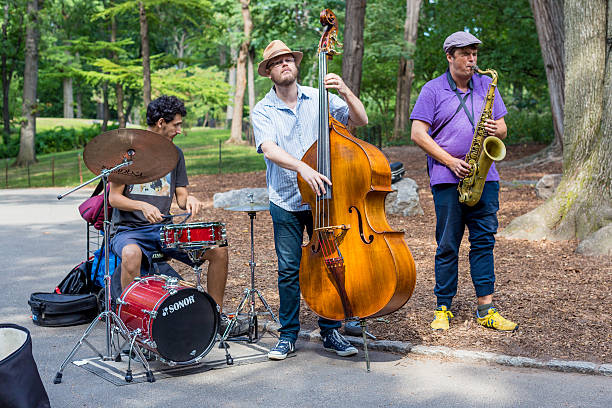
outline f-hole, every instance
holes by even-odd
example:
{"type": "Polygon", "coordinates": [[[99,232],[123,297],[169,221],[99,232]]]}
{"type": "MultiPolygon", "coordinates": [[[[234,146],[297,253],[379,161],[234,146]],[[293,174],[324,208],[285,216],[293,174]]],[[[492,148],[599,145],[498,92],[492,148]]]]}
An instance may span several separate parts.
{"type": "Polygon", "coordinates": [[[363,232],[363,223],[362,218],[360,212],[355,206],[351,206],[349,209],[349,213],[352,213],[353,208],[357,213],[359,230],[360,236],[362,240],[365,244],[371,244],[373,241],[374,236],[370,234],[367,240],[366,239],[363,232]]]}

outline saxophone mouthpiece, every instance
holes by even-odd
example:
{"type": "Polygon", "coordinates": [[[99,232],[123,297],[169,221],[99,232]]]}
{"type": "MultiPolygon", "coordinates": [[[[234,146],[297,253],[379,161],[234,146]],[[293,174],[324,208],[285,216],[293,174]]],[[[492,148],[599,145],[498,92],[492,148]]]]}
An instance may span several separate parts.
{"type": "Polygon", "coordinates": [[[476,65],[475,65],[471,67],[474,72],[478,72],[479,70],[478,66],[476,65]]]}

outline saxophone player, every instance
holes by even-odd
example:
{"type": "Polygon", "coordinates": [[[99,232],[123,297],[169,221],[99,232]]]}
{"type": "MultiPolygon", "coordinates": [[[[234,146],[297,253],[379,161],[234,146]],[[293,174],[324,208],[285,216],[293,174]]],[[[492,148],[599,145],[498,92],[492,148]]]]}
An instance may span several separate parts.
{"type": "MultiPolygon", "coordinates": [[[[471,146],[474,133],[478,125],[491,79],[487,76],[475,75],[479,40],[471,34],[461,31],[449,35],[444,42],[443,47],[448,63],[448,70],[442,75],[426,83],[421,91],[411,114],[412,125],[411,139],[427,153],[428,171],[436,214],[435,295],[438,301],[431,327],[435,330],[447,330],[452,317],[451,308],[453,298],[457,291],[459,249],[466,225],[469,232],[470,249],[469,254],[470,271],[477,298],[476,318],[479,324],[496,330],[513,331],[519,328],[517,324],[503,317],[493,305],[493,298],[495,277],[493,252],[498,225],[497,212],[499,208],[499,175],[493,163],[489,169],[480,201],[472,207],[459,202],[458,183],[470,173],[470,165],[464,160],[471,146]]],[[[480,119],[487,135],[505,139],[507,132],[504,116],[508,112],[496,88],[492,117],[480,119]]]]}

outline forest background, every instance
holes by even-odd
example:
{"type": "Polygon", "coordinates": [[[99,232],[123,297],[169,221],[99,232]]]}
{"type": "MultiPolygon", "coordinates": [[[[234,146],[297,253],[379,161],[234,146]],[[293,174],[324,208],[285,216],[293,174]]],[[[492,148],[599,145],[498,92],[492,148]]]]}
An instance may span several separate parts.
{"type": "MultiPolygon", "coordinates": [[[[30,165],[36,162],[36,154],[70,149],[78,151],[92,137],[107,129],[112,118],[119,127],[143,125],[144,111],[151,99],[163,94],[177,95],[187,103],[186,125],[225,128],[227,144],[243,144],[251,135],[248,115],[255,103],[270,89],[270,80],[253,73],[264,48],[272,39],[280,39],[305,55],[300,68],[300,83],[317,87],[317,49],[322,30],[318,14],[326,7],[336,12],[344,52],[329,63],[329,71],[338,73],[365,104],[371,123],[355,135],[384,146],[409,144],[410,108],[425,82],[443,73],[448,65],[441,47],[448,34],[464,29],[482,39],[478,65],[499,71],[498,85],[509,112],[505,118],[508,128],[507,143],[538,142],[548,147],[514,166],[562,163],[562,177],[553,195],[538,208],[513,220],[501,233],[511,238],[579,240],[578,252],[612,255],[612,104],[612,0],[492,0],[487,2],[439,0],[327,0],[299,1],[273,0],[0,0],[2,15],[0,59],[2,90],[2,141],[0,153],[5,159],[5,187],[8,183],[9,166],[27,168],[28,187],[31,179],[30,165]],[[84,132],[69,132],[61,127],[37,135],[37,117],[61,117],[61,124],[74,117],[99,118],[100,125],[84,132]]],[[[50,164],[53,183],[55,164],[53,156],[50,164]]]]}
{"type": "Polygon", "coordinates": [[[322,30],[318,14],[325,8],[331,8],[338,16],[340,40],[350,46],[329,63],[329,72],[346,73],[345,80],[364,102],[371,124],[358,132],[361,138],[380,139],[383,145],[409,144],[409,109],[401,108],[406,99],[411,106],[424,83],[444,72],[447,66],[442,44],[446,36],[457,30],[468,30],[483,40],[478,63],[483,68],[492,68],[500,72],[499,86],[508,110],[509,143],[535,142],[550,143],[554,138],[548,86],[533,13],[528,0],[495,0],[488,2],[466,1],[432,0],[422,1],[402,0],[342,1],[236,0],[28,0],[0,0],[2,20],[2,41],[1,56],[3,132],[0,157],[17,157],[28,116],[24,111],[24,85],[37,74],[36,98],[31,110],[36,117],[77,118],[98,119],[100,126],[83,137],[60,128],[31,136],[34,153],[31,157],[22,152],[18,165],[34,161],[37,154],[60,150],[62,145],[73,148],[81,147],[111,121],[123,127],[126,123],[144,126],[145,107],[149,100],[163,94],[174,94],[186,101],[188,110],[187,125],[230,128],[235,121],[231,139],[236,142],[249,137],[249,110],[270,89],[270,80],[253,73],[266,45],[273,39],[282,39],[290,48],[304,52],[300,73],[301,84],[317,87],[317,49],[322,30]],[[37,37],[37,70],[27,70],[28,29],[37,37]],[[361,42],[347,38],[357,32],[361,42]],[[408,86],[400,84],[408,76],[408,86]],[[412,64],[406,73],[406,61],[412,64]],[[66,144],[57,141],[68,137],[66,144]]]}

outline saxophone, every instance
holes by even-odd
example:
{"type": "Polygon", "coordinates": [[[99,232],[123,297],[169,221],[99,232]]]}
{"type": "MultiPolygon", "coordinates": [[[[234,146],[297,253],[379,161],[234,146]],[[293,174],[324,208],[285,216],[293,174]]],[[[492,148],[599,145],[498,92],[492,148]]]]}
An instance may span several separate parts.
{"type": "Polygon", "coordinates": [[[459,201],[469,206],[473,206],[480,200],[488,172],[493,161],[500,161],[506,156],[506,148],[503,142],[498,138],[494,136],[488,136],[485,127],[485,120],[492,118],[492,111],[498,76],[496,71],[492,69],[488,69],[484,71],[480,70],[477,66],[473,66],[473,70],[481,74],[491,74],[492,81],[488,89],[483,110],[475,130],[471,146],[465,160],[470,166],[470,170],[467,176],[459,182],[458,188],[459,196],[459,201]]]}

